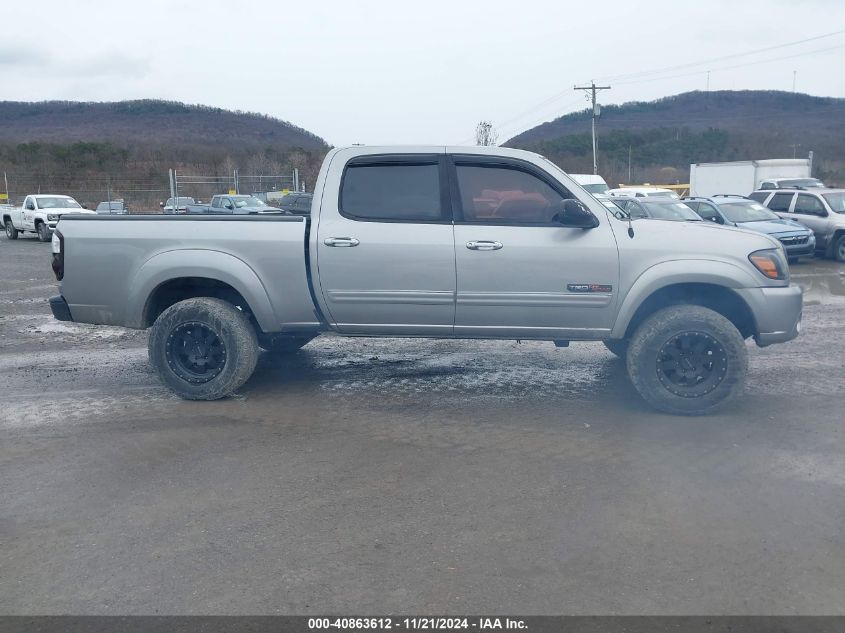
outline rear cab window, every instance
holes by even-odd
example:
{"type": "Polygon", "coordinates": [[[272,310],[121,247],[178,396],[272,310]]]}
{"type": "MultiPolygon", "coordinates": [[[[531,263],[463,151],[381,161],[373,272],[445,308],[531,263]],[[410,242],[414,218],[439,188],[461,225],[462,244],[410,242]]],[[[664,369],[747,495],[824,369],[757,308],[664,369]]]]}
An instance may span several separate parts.
{"type": "Polygon", "coordinates": [[[438,156],[402,157],[389,157],[366,156],[347,163],[342,179],[339,202],[340,214],[352,220],[392,222],[442,222],[451,220],[446,214],[441,185],[441,163],[438,156]]]}

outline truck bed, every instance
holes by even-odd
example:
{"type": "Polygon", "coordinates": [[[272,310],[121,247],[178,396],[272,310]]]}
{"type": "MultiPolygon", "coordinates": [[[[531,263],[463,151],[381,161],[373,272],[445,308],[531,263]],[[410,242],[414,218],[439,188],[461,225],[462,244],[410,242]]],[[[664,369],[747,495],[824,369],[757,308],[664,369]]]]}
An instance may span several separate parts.
{"type": "Polygon", "coordinates": [[[62,218],[58,228],[64,242],[64,276],[60,285],[64,296],[72,298],[69,308],[75,321],[139,328],[149,326],[148,302],[158,287],[175,280],[210,279],[229,285],[245,298],[261,329],[267,332],[316,330],[321,324],[311,297],[305,249],[308,225],[303,217],[268,215],[261,216],[147,215],[93,215],[62,218]]]}

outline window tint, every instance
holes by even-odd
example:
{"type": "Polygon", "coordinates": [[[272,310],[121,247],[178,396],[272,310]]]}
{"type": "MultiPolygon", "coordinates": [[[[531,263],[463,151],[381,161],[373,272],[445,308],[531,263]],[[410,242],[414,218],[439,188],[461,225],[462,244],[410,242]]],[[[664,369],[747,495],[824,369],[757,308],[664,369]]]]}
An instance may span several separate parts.
{"type": "Polygon", "coordinates": [[[774,195],[767,205],[770,209],[774,211],[787,212],[794,194],[790,193],[779,193],[774,195]]]}
{"type": "Polygon", "coordinates": [[[499,166],[457,165],[456,170],[464,218],[467,222],[502,223],[529,223],[548,224],[560,210],[562,200],[572,195],[563,196],[540,178],[519,169],[499,166]]]}
{"type": "Polygon", "coordinates": [[[770,194],[767,192],[760,191],[749,194],[749,198],[758,202],[763,203],[770,194]]]}
{"type": "Polygon", "coordinates": [[[217,208],[221,206],[221,198],[215,196],[212,201],[211,207],[213,208],[217,208]]]}
{"type": "Polygon", "coordinates": [[[439,174],[439,164],[406,164],[354,165],[348,166],[343,178],[340,201],[342,213],[361,219],[407,221],[434,221],[442,219],[439,174]]]}
{"type": "Polygon", "coordinates": [[[821,201],[814,196],[803,194],[799,194],[794,209],[794,213],[798,213],[810,215],[825,216],[827,215],[825,208],[821,201]]]}

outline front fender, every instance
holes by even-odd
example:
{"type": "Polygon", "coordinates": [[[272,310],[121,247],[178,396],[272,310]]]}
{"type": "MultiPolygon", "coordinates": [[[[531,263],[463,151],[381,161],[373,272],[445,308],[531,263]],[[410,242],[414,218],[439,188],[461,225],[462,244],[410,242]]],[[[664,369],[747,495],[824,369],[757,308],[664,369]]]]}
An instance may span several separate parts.
{"type": "Polygon", "coordinates": [[[645,270],[632,284],[621,305],[610,338],[622,338],[637,310],[654,292],[669,286],[688,283],[699,283],[715,285],[733,289],[759,287],[761,282],[748,271],[734,264],[716,260],[689,260],[688,259],[661,262],[645,270]]]}
{"type": "Polygon", "coordinates": [[[274,311],[267,292],[254,270],[241,260],[229,254],[212,250],[190,249],[179,249],[156,254],[141,265],[130,282],[126,319],[128,327],[143,327],[144,310],[153,291],[162,284],[171,280],[186,277],[199,277],[211,279],[228,284],[244,297],[261,328],[267,331],[273,331],[277,325],[274,311]]]}

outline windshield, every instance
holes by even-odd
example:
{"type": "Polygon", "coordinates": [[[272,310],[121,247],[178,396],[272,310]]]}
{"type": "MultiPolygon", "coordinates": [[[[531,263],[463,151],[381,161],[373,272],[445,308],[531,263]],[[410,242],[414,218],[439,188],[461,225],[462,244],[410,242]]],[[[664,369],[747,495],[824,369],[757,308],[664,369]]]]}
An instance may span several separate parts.
{"type": "Polygon", "coordinates": [[[585,190],[593,194],[598,193],[602,194],[608,191],[609,188],[606,184],[600,183],[596,184],[587,184],[581,185],[585,190]]]}
{"type": "Polygon", "coordinates": [[[58,197],[38,197],[37,199],[39,208],[44,209],[81,208],[81,205],[72,198],[58,197]]]}
{"type": "Polygon", "coordinates": [[[729,221],[736,223],[777,220],[780,219],[777,215],[762,205],[756,202],[748,200],[749,201],[739,201],[727,203],[719,203],[719,208],[729,221]]]}
{"type": "Polygon", "coordinates": [[[783,179],[776,181],[779,187],[792,187],[815,188],[824,188],[824,184],[820,180],[813,178],[800,178],[796,179],[783,179]]]}
{"type": "Polygon", "coordinates": [[[685,204],[680,202],[672,203],[663,203],[651,202],[642,199],[638,201],[647,211],[651,218],[680,221],[701,221],[701,218],[689,207],[685,204]]]}
{"type": "Polygon", "coordinates": [[[262,207],[266,205],[259,199],[252,196],[233,196],[232,198],[237,208],[256,207],[262,207]]]}

